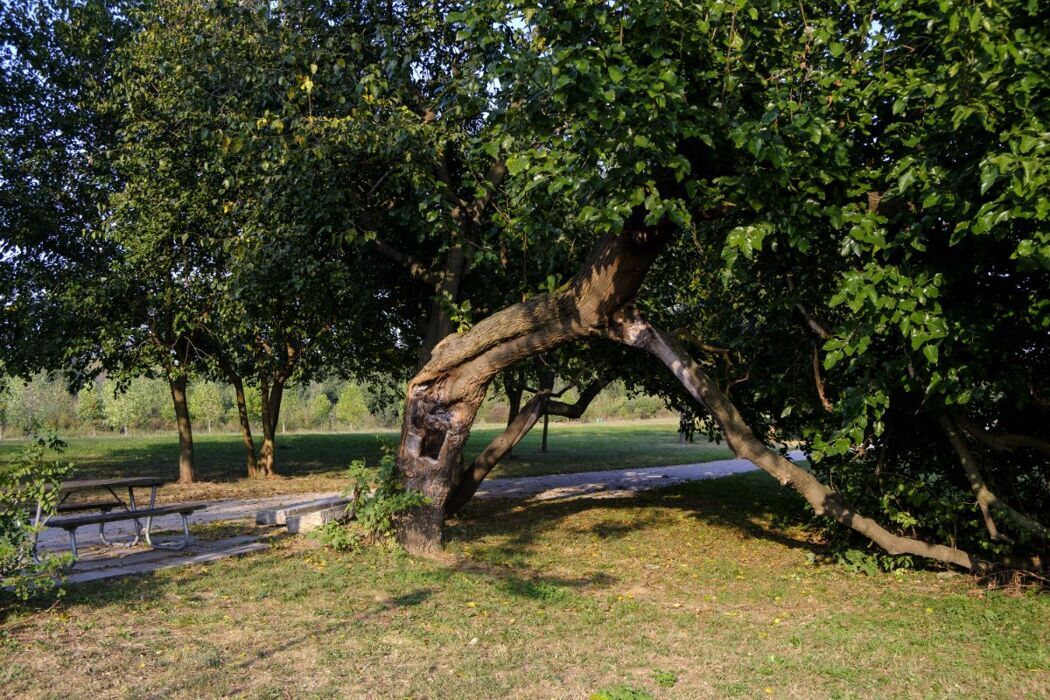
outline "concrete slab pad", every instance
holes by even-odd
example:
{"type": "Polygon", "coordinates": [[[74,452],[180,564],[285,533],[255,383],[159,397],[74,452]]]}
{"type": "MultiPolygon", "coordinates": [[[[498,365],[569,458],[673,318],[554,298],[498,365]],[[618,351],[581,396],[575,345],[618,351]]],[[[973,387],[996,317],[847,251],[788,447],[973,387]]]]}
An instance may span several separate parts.
{"type": "Polygon", "coordinates": [[[122,556],[106,557],[94,551],[91,558],[79,560],[67,580],[69,584],[74,584],[132,575],[150,573],[161,569],[205,563],[265,550],[270,546],[256,538],[242,536],[228,539],[203,542],[193,542],[186,550],[178,551],[150,550],[126,553],[122,556]]]}

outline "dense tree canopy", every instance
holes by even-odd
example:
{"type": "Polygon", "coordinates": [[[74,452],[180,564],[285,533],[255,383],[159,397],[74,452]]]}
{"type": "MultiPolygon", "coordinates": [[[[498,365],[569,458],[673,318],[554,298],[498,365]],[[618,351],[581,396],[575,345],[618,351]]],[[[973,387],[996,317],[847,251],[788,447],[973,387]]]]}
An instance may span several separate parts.
{"type": "MultiPolygon", "coordinates": [[[[1050,242],[1048,184],[1048,23],[1036,0],[704,1],[243,2],[155,1],[134,9],[86,1],[53,10],[70,21],[43,21],[54,6],[29,3],[5,14],[4,105],[21,105],[0,126],[10,154],[2,169],[6,367],[30,372],[19,334],[47,329],[47,368],[166,375],[178,416],[193,372],[234,385],[251,471],[270,474],[284,386],[325,374],[402,380],[411,369],[397,469],[402,481],[431,499],[403,523],[403,541],[422,550],[437,545],[443,521],[464,505],[491,469],[545,415],[579,416],[607,382],[617,377],[660,396],[804,497],[814,509],[896,554],[917,555],[976,569],[1000,561],[1036,568],[1045,552],[1050,501],[1050,242]],[[462,449],[490,385],[499,379],[511,402],[508,429],[470,465],[462,462],[462,449]],[[66,114],[52,97],[29,109],[35,94],[90,95],[69,127],[34,127],[66,114]],[[97,71],[41,63],[39,45],[60,40],[97,71]],[[264,442],[258,470],[244,383],[259,392],[264,442]],[[810,452],[812,473],[788,462],[779,452],[793,442],[810,452]],[[55,295],[56,280],[78,271],[77,295],[55,295]],[[87,26],[121,41],[87,40],[87,26]]],[[[295,397],[297,411],[332,414],[330,399],[295,397]]],[[[356,421],[362,397],[346,396],[341,420],[356,421]]]]}

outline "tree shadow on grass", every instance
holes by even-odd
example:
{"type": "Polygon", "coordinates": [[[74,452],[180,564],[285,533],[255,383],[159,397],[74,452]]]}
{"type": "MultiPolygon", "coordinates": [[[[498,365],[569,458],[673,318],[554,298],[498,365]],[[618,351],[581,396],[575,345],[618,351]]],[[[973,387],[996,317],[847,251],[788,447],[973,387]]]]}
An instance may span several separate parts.
{"type": "MultiPolygon", "coordinates": [[[[610,588],[620,583],[613,574],[589,570],[581,560],[579,576],[565,576],[546,570],[532,559],[557,532],[594,537],[607,541],[617,540],[679,520],[681,512],[705,525],[778,544],[786,548],[823,554],[823,547],[795,534],[807,515],[802,501],[794,493],[780,489],[774,480],[762,473],[748,473],[716,479],[686,483],[624,497],[540,501],[478,500],[471,503],[460,517],[449,522],[447,541],[468,546],[484,538],[484,545],[470,557],[451,557],[435,564],[446,572],[488,579],[502,592],[528,600],[554,602],[567,592],[610,588]],[[591,511],[604,511],[612,515],[597,519],[577,518],[591,511]]],[[[125,601],[133,605],[154,602],[191,583],[193,579],[161,579],[150,573],[131,578],[72,586],[64,604],[102,607],[125,601]]],[[[391,608],[417,605],[429,599],[436,590],[433,585],[405,592],[368,612],[373,616],[391,608]]],[[[203,569],[191,577],[205,576],[203,569]]]]}
{"type": "Polygon", "coordinates": [[[586,532],[602,539],[616,539],[667,522],[668,509],[685,512],[706,525],[737,531],[742,535],[772,542],[791,549],[799,549],[819,554],[824,548],[788,532],[805,522],[807,516],[804,501],[794,493],[781,489],[773,479],[764,473],[748,473],[707,480],[689,482],[621,497],[584,497],[561,500],[532,500],[476,499],[449,525],[449,538],[466,542],[483,535],[495,535],[499,540],[498,544],[487,545],[488,549],[511,560],[519,559],[549,532],[563,528],[576,516],[592,510],[637,511],[629,518],[605,520],[586,526],[586,532]]]}

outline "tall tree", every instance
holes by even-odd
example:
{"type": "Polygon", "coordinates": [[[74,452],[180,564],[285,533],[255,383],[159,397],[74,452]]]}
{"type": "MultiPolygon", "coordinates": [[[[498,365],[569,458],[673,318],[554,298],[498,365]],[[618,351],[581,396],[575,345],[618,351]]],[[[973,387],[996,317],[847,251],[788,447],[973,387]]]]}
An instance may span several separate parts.
{"type": "Polygon", "coordinates": [[[88,0],[58,0],[54,2],[14,1],[0,5],[0,262],[0,294],[5,312],[0,318],[0,343],[7,372],[27,378],[41,369],[66,371],[75,387],[98,367],[92,351],[99,317],[87,312],[87,307],[100,300],[96,281],[105,279],[114,250],[99,234],[108,194],[120,185],[108,157],[116,141],[117,118],[104,105],[113,81],[112,54],[135,30],[128,16],[135,2],[88,0]]]}
{"type": "MultiPolygon", "coordinates": [[[[847,493],[829,488],[759,439],[748,423],[770,424],[761,401],[745,400],[743,413],[728,395],[747,396],[737,379],[717,382],[661,323],[711,317],[711,326],[734,331],[728,342],[755,331],[769,342],[761,369],[768,378],[793,352],[770,358],[780,348],[769,332],[788,317],[802,316],[795,334],[825,327],[812,309],[845,304],[856,313],[872,303],[877,333],[893,323],[906,339],[902,357],[857,385],[846,405],[852,417],[862,411],[874,428],[890,391],[900,386],[920,400],[930,396],[930,372],[912,388],[902,379],[938,363],[946,329],[934,300],[940,297],[936,273],[914,273],[912,260],[933,245],[917,211],[924,205],[905,194],[920,176],[938,184],[938,198],[959,184],[977,202],[998,180],[1009,157],[1028,173],[978,207],[954,194],[951,209],[927,220],[933,230],[951,223],[938,245],[980,270],[990,262],[964,242],[994,229],[1013,243],[1009,275],[986,273],[1030,294],[1046,287],[1041,265],[1044,211],[1027,182],[1037,182],[1043,166],[1038,138],[1040,63],[1013,43],[1019,35],[1045,46],[1046,33],[1027,29],[1038,10],[1020,1],[995,12],[975,6],[943,8],[932,2],[902,11],[894,2],[856,7],[834,3],[579,3],[544,6],[473,3],[463,35],[504,49],[484,79],[517,151],[507,159],[509,176],[517,183],[546,183],[546,195],[576,203],[573,230],[596,241],[570,283],[493,315],[436,346],[431,359],[409,384],[397,467],[406,485],[421,491],[431,500],[403,524],[405,544],[420,549],[436,547],[443,519],[473,482],[461,456],[475,413],[491,380],[516,363],[559,346],[602,338],[655,357],[720,430],[731,448],[800,493],[815,508],[893,553],[922,556],[968,568],[982,567],[1003,550],[961,549],[958,542],[926,532],[915,538],[899,520],[888,528],[854,510],[847,493]],[[958,127],[975,115],[975,82],[979,74],[1013,79],[983,83],[1001,90],[1019,125],[1003,142],[982,113],[961,142],[958,127]],[[925,136],[944,140],[943,177],[895,151],[920,148],[925,136]],[[747,284],[742,303],[718,307],[717,282],[732,287],[747,284]],[[742,269],[775,246],[776,258],[749,278],[742,269]],[[937,86],[961,74],[957,105],[937,86]],[[907,97],[888,98],[890,74],[908,85],[907,97]],[[776,267],[788,260],[816,264],[805,274],[776,267]],[[995,155],[968,155],[969,169],[953,170],[977,143],[995,155]],[[712,269],[706,250],[718,250],[721,265],[712,269]],[[945,29],[931,36],[928,23],[942,21],[945,29]],[[887,285],[887,299],[899,303],[880,302],[879,284],[887,285]],[[699,274],[689,289],[673,284],[699,274]],[[930,110],[942,110],[943,119],[927,120],[930,110]],[[646,282],[654,266],[663,274],[646,282]]],[[[819,459],[830,444],[841,455],[873,446],[853,425],[843,434],[817,422],[788,425],[811,441],[819,459]]],[[[865,355],[874,344],[845,318],[843,329],[827,331],[818,368],[827,371],[843,356],[865,355]]],[[[968,362],[966,386],[936,393],[942,406],[965,404],[989,374],[968,362]]],[[[964,463],[958,420],[950,410],[940,423],[964,463]]],[[[1021,343],[1027,358],[1040,362],[1046,347],[1045,330],[1021,343]]],[[[1010,520],[1037,535],[1042,526],[1018,511],[1010,520]]],[[[488,449],[497,457],[521,435],[503,435],[488,449]]],[[[808,404],[826,413],[826,385],[808,404]]],[[[990,512],[996,506],[979,484],[973,490],[990,512]]],[[[698,352],[730,351],[700,338],[698,352]]],[[[812,342],[806,334],[800,344],[809,369],[812,342]]],[[[1029,381],[1035,419],[1041,389],[1029,381]]],[[[1038,558],[1020,556],[1010,562],[1038,567],[1038,558]]],[[[1013,436],[1039,450],[1039,436],[1013,436]]],[[[961,326],[958,346],[976,336],[961,326]]],[[[986,426],[975,425],[972,436],[993,435],[986,426]]],[[[1017,553],[1036,554],[1031,540],[1017,553]]],[[[1028,309],[1017,295],[1011,309],[1028,309]]]]}
{"type": "Polygon", "coordinates": [[[290,2],[205,5],[185,0],[162,0],[142,14],[143,30],[125,55],[121,88],[127,116],[121,158],[129,170],[128,185],[118,200],[129,215],[125,232],[152,238],[136,248],[157,253],[162,240],[179,258],[151,258],[173,278],[178,337],[230,381],[237,392],[250,474],[267,475],[275,473],[275,439],[285,387],[334,365],[346,372],[398,367],[406,351],[395,333],[400,302],[375,268],[356,264],[353,246],[348,246],[358,213],[354,192],[372,187],[385,171],[383,153],[376,148],[375,120],[361,87],[370,76],[374,13],[379,4],[290,2]],[[262,442],[257,461],[242,390],[246,382],[260,391],[262,442]]]}

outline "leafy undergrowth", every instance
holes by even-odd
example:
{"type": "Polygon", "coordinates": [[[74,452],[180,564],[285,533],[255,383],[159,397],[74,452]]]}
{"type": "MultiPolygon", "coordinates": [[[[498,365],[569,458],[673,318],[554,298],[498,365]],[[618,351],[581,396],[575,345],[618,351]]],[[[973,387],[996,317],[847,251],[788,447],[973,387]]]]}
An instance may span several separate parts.
{"type": "Polygon", "coordinates": [[[481,502],[452,524],[447,557],[433,562],[375,549],[354,556],[320,548],[304,537],[281,540],[266,554],[75,588],[53,610],[19,608],[0,626],[0,683],[5,695],[31,697],[77,694],[178,696],[479,698],[700,697],[1041,696],[1050,686],[1050,596],[1032,591],[987,591],[967,576],[930,570],[866,574],[822,562],[822,548],[794,517],[796,501],[762,474],[750,474],[682,486],[637,497],[538,503],[481,502]]]}
{"type": "MultiPolygon", "coordinates": [[[[195,463],[199,483],[187,485],[169,484],[160,491],[160,502],[264,497],[287,494],[339,491],[346,487],[345,470],[352,461],[360,459],[374,465],[380,459],[384,444],[396,443],[400,433],[390,431],[371,433],[311,434],[278,435],[277,459],[280,476],[263,480],[244,477],[244,450],[239,434],[195,435],[195,463]]],[[[540,431],[534,431],[515,450],[515,458],[496,468],[494,478],[701,462],[732,457],[727,448],[699,440],[694,444],[678,445],[677,422],[653,421],[630,424],[618,423],[604,424],[552,423],[549,453],[540,452],[540,431]]],[[[178,441],[174,433],[131,437],[69,438],[65,458],[78,464],[80,478],[92,477],[156,475],[177,478],[178,441]]],[[[499,428],[481,427],[474,430],[466,451],[469,460],[499,433],[499,428]]],[[[0,466],[14,458],[24,441],[0,441],[0,466]]]]}

